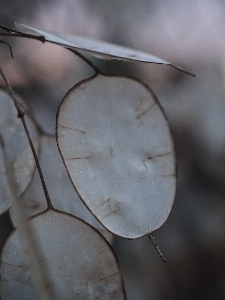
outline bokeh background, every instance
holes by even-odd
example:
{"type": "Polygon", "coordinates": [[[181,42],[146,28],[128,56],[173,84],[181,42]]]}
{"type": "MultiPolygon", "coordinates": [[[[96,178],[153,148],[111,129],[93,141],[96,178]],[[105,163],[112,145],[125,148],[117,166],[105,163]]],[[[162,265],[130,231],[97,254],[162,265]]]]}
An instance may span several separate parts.
{"type": "MultiPolygon", "coordinates": [[[[196,74],[195,78],[177,71],[171,67],[130,62],[92,60],[107,73],[131,75],[142,80],[153,89],[166,112],[174,139],[177,156],[178,180],[177,193],[172,212],[165,224],[153,234],[168,262],[164,265],[147,237],[132,241],[116,237],[113,245],[121,266],[128,300],[161,300],[210,299],[225,300],[225,155],[225,62],[225,0],[123,0],[94,0],[47,0],[14,0],[10,1],[0,0],[0,23],[13,28],[15,21],[41,29],[84,35],[127,46],[151,53],[180,66],[196,74]]],[[[38,122],[45,132],[55,134],[55,115],[62,98],[75,83],[91,75],[91,70],[85,63],[63,48],[34,41],[16,38],[12,39],[6,39],[12,46],[15,58],[11,59],[6,45],[0,44],[0,63],[16,92],[20,94],[30,107],[38,122]]],[[[0,217],[0,234],[1,246],[12,228],[7,212],[0,217]]]]}

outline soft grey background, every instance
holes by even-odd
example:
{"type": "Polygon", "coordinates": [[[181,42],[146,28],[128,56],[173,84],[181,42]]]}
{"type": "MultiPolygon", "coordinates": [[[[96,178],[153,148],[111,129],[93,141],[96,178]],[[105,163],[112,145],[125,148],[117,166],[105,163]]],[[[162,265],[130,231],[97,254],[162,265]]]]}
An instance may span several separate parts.
{"type": "MultiPolygon", "coordinates": [[[[167,265],[161,261],[147,237],[132,241],[116,238],[113,245],[121,265],[128,299],[178,300],[193,299],[225,299],[225,191],[224,187],[225,173],[225,100],[224,96],[225,64],[224,1],[197,0],[144,0],[140,1],[130,0],[101,0],[27,1],[10,1],[1,0],[0,23],[14,28],[14,21],[42,29],[81,34],[128,46],[151,53],[187,69],[196,74],[196,79],[181,73],[169,67],[113,61],[95,61],[105,72],[130,75],[141,79],[155,91],[169,119],[176,146],[178,173],[178,188],[173,210],[167,222],[154,234],[161,249],[168,260],[167,265]]],[[[60,101],[70,87],[83,78],[90,76],[91,70],[82,62],[67,51],[59,47],[51,45],[43,45],[39,42],[15,39],[9,40],[13,48],[15,59],[11,60],[6,45],[0,45],[0,62],[15,90],[20,93],[31,107],[38,121],[46,132],[55,133],[55,115],[60,101]]],[[[0,218],[0,236],[3,241],[7,233],[7,214],[0,218]]]]}

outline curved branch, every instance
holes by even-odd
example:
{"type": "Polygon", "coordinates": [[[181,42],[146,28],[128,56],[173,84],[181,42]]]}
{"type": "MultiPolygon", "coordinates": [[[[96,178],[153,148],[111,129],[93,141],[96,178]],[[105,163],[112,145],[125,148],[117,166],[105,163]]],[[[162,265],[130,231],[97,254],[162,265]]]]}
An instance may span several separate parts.
{"type": "Polygon", "coordinates": [[[102,73],[100,69],[90,60],[79,52],[79,51],[69,48],[65,47],[65,48],[73,53],[79,57],[85,62],[92,68],[93,68],[96,73],[102,73]]]}
{"type": "Polygon", "coordinates": [[[11,46],[7,43],[8,42],[2,41],[0,39],[0,45],[1,43],[7,45],[10,51],[11,56],[13,59],[13,54],[11,46]]]}

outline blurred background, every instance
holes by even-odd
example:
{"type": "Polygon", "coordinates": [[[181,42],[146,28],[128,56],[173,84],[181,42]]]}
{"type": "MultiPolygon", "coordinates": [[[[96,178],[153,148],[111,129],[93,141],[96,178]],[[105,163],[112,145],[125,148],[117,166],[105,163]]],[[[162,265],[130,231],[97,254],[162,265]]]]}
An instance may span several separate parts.
{"type": "MultiPolygon", "coordinates": [[[[120,263],[128,300],[147,300],[225,299],[225,115],[225,17],[225,1],[221,0],[126,0],[122,1],[116,0],[66,0],[62,1],[52,0],[15,0],[9,1],[1,0],[0,23],[15,29],[14,21],[41,29],[88,36],[127,46],[150,53],[182,67],[195,74],[195,78],[180,72],[168,66],[145,64],[131,62],[92,60],[103,70],[108,73],[129,75],[141,79],[154,90],[168,118],[174,139],[177,156],[178,180],[177,193],[172,212],[165,224],[153,234],[168,263],[164,264],[157,254],[149,239],[145,237],[132,241],[116,237],[113,246],[120,263]]],[[[19,38],[7,39],[13,49],[14,59],[11,58],[7,46],[0,44],[0,63],[14,89],[28,104],[40,125],[46,133],[55,134],[55,117],[58,106],[69,88],[82,79],[91,76],[92,72],[91,68],[67,50],[57,46],[19,38]]],[[[0,217],[0,234],[1,246],[12,228],[7,212],[0,217]]]]}

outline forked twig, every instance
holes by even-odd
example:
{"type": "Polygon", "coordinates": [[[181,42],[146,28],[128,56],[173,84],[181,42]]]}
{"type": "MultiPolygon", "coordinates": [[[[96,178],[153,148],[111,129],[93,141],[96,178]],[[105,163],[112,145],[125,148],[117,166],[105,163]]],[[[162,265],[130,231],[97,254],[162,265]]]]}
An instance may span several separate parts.
{"type": "Polygon", "coordinates": [[[11,86],[6,76],[1,67],[0,68],[0,73],[5,83],[13,101],[15,105],[16,109],[18,113],[18,118],[20,118],[22,122],[24,128],[30,145],[33,155],[39,174],[43,188],[47,204],[48,208],[53,209],[54,209],[50,199],[49,195],[44,178],[42,172],[39,162],[30,134],[24,117],[25,115],[25,113],[21,108],[14,94],[11,86]]]}
{"type": "Polygon", "coordinates": [[[167,262],[165,257],[163,255],[160,249],[159,248],[159,247],[155,240],[154,236],[150,233],[151,234],[147,234],[147,235],[150,239],[153,245],[161,258],[165,263],[167,262]]]}

